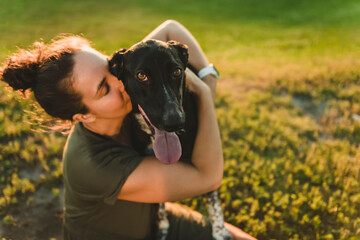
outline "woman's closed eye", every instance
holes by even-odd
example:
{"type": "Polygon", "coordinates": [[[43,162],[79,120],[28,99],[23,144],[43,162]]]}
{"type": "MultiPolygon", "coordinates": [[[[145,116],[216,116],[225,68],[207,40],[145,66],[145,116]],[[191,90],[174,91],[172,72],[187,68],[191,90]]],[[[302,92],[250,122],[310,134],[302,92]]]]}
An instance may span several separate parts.
{"type": "Polygon", "coordinates": [[[97,96],[99,97],[107,95],[110,91],[110,85],[108,83],[106,78],[103,78],[99,85],[98,86],[96,93],[97,96]]]}
{"type": "Polygon", "coordinates": [[[104,90],[103,89],[103,94],[104,96],[108,94],[110,91],[110,87],[108,83],[105,83],[103,88],[104,90]]]}

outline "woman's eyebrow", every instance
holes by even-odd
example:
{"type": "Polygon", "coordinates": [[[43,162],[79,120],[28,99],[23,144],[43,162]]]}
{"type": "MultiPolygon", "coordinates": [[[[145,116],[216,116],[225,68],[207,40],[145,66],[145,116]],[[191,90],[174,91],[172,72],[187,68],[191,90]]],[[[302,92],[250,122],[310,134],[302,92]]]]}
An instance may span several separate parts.
{"type": "Polygon", "coordinates": [[[106,77],[104,77],[100,83],[97,88],[97,90],[95,95],[97,96],[98,95],[100,90],[102,89],[100,88],[103,88],[106,81],[106,77]]]}

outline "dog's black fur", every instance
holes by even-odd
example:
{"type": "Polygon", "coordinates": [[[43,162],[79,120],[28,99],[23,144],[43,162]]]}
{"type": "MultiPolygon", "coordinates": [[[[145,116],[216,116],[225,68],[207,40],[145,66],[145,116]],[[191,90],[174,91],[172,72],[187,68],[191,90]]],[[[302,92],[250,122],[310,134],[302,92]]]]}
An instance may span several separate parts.
{"type": "Polygon", "coordinates": [[[181,161],[190,161],[197,130],[197,107],[194,95],[187,90],[186,83],[185,69],[188,62],[188,51],[187,46],[174,41],[164,42],[153,40],[150,40],[136,44],[129,49],[121,49],[112,55],[109,61],[109,71],[124,83],[125,88],[131,99],[134,112],[138,112],[138,104],[143,108],[153,125],[159,129],[167,131],[175,131],[180,132],[179,137],[182,147],[181,161]],[[144,81],[138,77],[139,73],[146,75],[147,79],[144,81]],[[181,72],[180,77],[173,73],[179,73],[179,68],[181,72]]]}

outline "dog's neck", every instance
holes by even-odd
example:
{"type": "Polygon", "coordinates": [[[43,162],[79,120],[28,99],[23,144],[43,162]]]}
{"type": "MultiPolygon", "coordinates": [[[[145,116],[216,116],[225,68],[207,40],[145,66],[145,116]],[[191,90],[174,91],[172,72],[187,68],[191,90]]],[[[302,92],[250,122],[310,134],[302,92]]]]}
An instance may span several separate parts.
{"type": "Polygon", "coordinates": [[[131,128],[130,123],[131,125],[130,120],[131,122],[130,118],[125,118],[119,132],[111,137],[117,142],[123,145],[125,145],[131,147],[132,147],[131,142],[130,132],[131,128]]]}

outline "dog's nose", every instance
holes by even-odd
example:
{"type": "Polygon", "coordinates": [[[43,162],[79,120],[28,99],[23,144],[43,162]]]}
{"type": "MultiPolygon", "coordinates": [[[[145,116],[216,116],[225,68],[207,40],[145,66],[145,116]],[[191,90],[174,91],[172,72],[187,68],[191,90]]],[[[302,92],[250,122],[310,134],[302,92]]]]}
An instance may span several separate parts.
{"type": "Polygon", "coordinates": [[[171,125],[164,125],[164,130],[168,132],[173,132],[182,133],[183,128],[184,128],[183,124],[173,124],[171,125]]]}
{"type": "Polygon", "coordinates": [[[185,120],[185,116],[184,112],[180,109],[174,104],[169,105],[165,109],[165,111],[163,115],[163,126],[165,131],[172,132],[179,131],[184,128],[185,120]]]}

